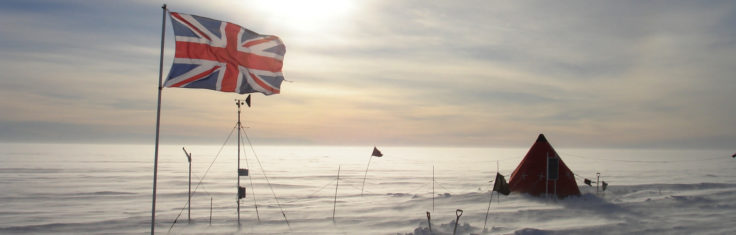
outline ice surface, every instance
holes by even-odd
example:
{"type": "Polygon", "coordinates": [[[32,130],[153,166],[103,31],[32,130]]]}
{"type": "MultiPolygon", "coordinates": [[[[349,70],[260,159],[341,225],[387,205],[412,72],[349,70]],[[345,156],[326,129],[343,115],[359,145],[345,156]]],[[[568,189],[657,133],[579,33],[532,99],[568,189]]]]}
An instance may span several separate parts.
{"type": "MultiPolygon", "coordinates": [[[[170,234],[272,234],[277,233],[312,234],[428,234],[426,211],[431,212],[433,234],[452,234],[456,218],[455,209],[464,210],[456,229],[459,234],[735,234],[736,230],[728,223],[736,218],[736,161],[731,158],[728,151],[700,150],[567,149],[556,147],[563,160],[576,173],[583,196],[557,200],[514,194],[493,199],[485,232],[483,226],[489,199],[490,180],[495,176],[497,166],[507,177],[529,149],[398,147],[380,147],[385,157],[372,159],[367,177],[364,196],[360,194],[364,171],[373,147],[285,146],[254,146],[289,221],[288,227],[253,154],[249,150],[241,160],[242,167],[250,169],[250,178],[242,176],[240,184],[248,188],[248,197],[241,201],[241,228],[237,226],[235,204],[236,180],[236,146],[228,146],[214,164],[192,199],[192,223],[188,225],[186,216],[187,162],[180,146],[162,146],[159,167],[156,233],[167,233],[175,219],[180,215],[170,234]],[[611,185],[603,194],[582,183],[583,178],[595,179],[596,171],[611,185]],[[337,167],[341,167],[335,220],[332,219],[337,167]],[[434,207],[432,189],[432,170],[435,166],[434,207]],[[212,224],[208,223],[212,198],[212,224]]],[[[149,232],[152,188],[153,146],[146,145],[4,144],[0,146],[0,234],[72,233],[79,234],[140,234],[149,232]]],[[[193,188],[214,158],[220,146],[185,146],[193,155],[193,188]]]]}

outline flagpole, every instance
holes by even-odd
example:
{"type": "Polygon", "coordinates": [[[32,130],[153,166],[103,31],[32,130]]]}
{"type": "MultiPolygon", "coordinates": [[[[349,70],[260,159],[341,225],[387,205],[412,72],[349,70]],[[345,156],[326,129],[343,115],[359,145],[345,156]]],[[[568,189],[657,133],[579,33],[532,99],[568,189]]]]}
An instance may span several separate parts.
{"type": "Polygon", "coordinates": [[[367,172],[369,168],[371,160],[372,160],[373,155],[371,155],[369,159],[369,161],[367,165],[366,171],[365,171],[363,184],[361,190],[361,198],[363,195],[364,187],[367,176],[367,172]]]}
{"type": "Polygon", "coordinates": [[[162,85],[162,71],[164,48],[165,30],[166,14],[167,8],[165,3],[162,7],[162,23],[160,55],[160,62],[159,73],[158,88],[157,111],[156,122],[155,143],[154,164],[152,198],[151,223],[151,234],[153,235],[155,231],[155,221],[156,203],[157,181],[157,170],[158,162],[159,142],[160,120],[161,109],[162,85]]]}
{"type": "Polygon", "coordinates": [[[485,232],[486,230],[487,219],[488,217],[491,205],[493,196],[493,191],[491,191],[490,194],[490,198],[485,217],[483,230],[480,232],[485,232]]]}

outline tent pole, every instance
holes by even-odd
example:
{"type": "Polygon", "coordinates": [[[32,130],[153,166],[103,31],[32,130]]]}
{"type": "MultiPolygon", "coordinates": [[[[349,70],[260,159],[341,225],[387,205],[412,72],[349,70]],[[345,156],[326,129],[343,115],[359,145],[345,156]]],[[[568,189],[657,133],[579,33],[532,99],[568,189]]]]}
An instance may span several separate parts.
{"type": "Polygon", "coordinates": [[[159,75],[158,88],[157,111],[156,121],[155,142],[154,165],[152,193],[152,199],[151,222],[151,235],[153,235],[155,231],[155,223],[156,203],[157,181],[157,171],[158,161],[159,143],[160,121],[161,106],[162,88],[162,69],[164,49],[165,30],[166,14],[167,8],[165,3],[162,7],[162,31],[161,36],[160,59],[159,75]]]}

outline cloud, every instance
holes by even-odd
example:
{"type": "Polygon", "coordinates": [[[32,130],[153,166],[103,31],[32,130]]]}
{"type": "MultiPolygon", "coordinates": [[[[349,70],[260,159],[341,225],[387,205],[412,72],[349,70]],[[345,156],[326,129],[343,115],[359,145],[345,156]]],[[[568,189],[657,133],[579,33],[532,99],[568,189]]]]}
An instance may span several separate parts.
{"type": "MultiPolygon", "coordinates": [[[[736,55],[735,4],[728,1],[701,2],[673,1],[592,3],[587,1],[525,2],[485,1],[358,1],[349,6],[347,14],[336,14],[334,19],[321,18],[312,24],[330,22],[326,27],[300,28],[299,24],[258,7],[256,2],[238,3],[219,1],[204,5],[197,1],[175,1],[168,5],[173,9],[243,24],[257,32],[278,35],[288,44],[284,72],[289,81],[283,84],[283,94],[269,97],[255,96],[256,106],[246,112],[255,136],[275,142],[331,144],[396,144],[524,146],[541,131],[560,139],[555,143],[584,147],[606,146],[631,147],[654,146],[719,146],[736,140],[733,118],[736,113],[730,95],[736,88],[733,79],[736,55]]],[[[19,125],[23,121],[80,125],[126,133],[132,138],[141,138],[137,131],[151,127],[154,120],[160,29],[160,4],[141,1],[105,3],[75,1],[60,3],[54,1],[45,3],[4,2],[0,18],[3,22],[0,67],[5,72],[0,80],[0,108],[9,112],[0,117],[0,125],[19,125]]],[[[233,99],[241,96],[208,91],[166,88],[163,96],[165,138],[218,142],[234,120],[233,99]]],[[[173,40],[168,29],[164,71],[165,76],[173,54],[173,40]]]]}

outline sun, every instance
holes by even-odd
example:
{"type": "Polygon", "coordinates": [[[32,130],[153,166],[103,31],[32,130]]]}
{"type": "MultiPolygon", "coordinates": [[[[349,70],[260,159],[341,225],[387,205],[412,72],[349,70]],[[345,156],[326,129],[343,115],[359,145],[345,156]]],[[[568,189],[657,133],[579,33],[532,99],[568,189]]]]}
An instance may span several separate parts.
{"type": "Polygon", "coordinates": [[[266,15],[272,22],[292,28],[299,31],[319,31],[339,26],[343,19],[349,16],[354,9],[354,1],[342,0],[256,0],[249,3],[256,9],[266,15]]]}

